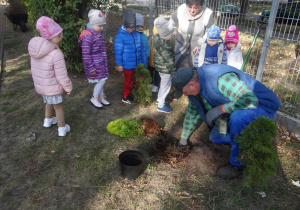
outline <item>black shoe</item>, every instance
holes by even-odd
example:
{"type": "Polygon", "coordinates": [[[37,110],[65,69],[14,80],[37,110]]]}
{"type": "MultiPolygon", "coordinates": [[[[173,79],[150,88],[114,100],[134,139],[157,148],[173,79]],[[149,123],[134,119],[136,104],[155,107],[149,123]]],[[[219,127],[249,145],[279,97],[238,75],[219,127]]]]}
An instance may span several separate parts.
{"type": "Polygon", "coordinates": [[[226,165],[221,167],[217,170],[217,174],[220,178],[227,179],[233,179],[238,177],[242,174],[242,170],[244,168],[242,167],[235,166],[229,163],[229,164],[226,165]]]}

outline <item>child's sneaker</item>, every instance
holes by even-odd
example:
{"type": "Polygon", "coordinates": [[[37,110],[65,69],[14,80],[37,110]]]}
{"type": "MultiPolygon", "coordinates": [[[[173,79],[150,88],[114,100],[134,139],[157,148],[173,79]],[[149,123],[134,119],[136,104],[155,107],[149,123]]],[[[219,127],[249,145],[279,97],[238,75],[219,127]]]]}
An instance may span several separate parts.
{"type": "Polygon", "coordinates": [[[46,118],[45,117],[43,126],[48,128],[52,126],[52,125],[57,123],[57,121],[56,117],[51,117],[53,118],[46,118]]]}
{"type": "Polygon", "coordinates": [[[169,107],[165,105],[164,104],[162,108],[158,107],[157,106],[157,111],[161,112],[168,113],[172,112],[172,109],[169,107]]]}
{"type": "Polygon", "coordinates": [[[103,105],[99,102],[98,97],[92,97],[90,101],[90,102],[95,108],[99,109],[103,107],[103,105]]]}
{"type": "Polygon", "coordinates": [[[123,97],[122,102],[129,104],[132,104],[132,101],[130,97],[128,95],[126,99],[124,98],[123,97]]]}
{"type": "Polygon", "coordinates": [[[58,136],[66,136],[67,132],[71,131],[70,130],[70,126],[67,124],[66,123],[64,127],[58,127],[58,136]]]}

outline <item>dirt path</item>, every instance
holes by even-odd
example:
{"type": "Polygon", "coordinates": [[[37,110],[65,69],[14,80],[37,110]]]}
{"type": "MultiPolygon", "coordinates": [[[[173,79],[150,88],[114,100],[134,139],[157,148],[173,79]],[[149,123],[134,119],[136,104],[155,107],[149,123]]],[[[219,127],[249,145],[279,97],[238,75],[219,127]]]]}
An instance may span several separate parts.
{"type": "Polygon", "coordinates": [[[4,14],[5,10],[7,7],[8,6],[0,5],[0,91],[1,93],[2,76],[4,66],[3,57],[4,56],[3,52],[4,36],[5,23],[7,18],[6,17],[4,14]]]}

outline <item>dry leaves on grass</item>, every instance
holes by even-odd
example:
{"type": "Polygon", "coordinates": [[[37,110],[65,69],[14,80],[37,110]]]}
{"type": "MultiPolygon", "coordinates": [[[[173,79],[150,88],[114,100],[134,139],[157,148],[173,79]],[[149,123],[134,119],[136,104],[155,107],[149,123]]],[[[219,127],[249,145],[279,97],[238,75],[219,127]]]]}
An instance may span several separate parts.
{"type": "Polygon", "coordinates": [[[292,159],[293,159],[297,156],[300,157],[300,149],[296,150],[295,152],[291,151],[287,148],[287,144],[292,143],[290,142],[295,140],[299,141],[300,140],[300,136],[293,134],[295,133],[289,132],[285,126],[277,124],[278,130],[277,146],[278,152],[292,159]]]}

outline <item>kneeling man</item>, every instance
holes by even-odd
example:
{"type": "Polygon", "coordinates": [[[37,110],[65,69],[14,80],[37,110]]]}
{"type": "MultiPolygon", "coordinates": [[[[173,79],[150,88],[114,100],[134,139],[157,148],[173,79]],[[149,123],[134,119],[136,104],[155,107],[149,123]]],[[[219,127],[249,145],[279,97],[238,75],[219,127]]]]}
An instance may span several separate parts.
{"type": "Polygon", "coordinates": [[[237,159],[239,156],[239,149],[235,137],[254,120],[260,116],[268,117],[272,119],[275,115],[280,106],[280,102],[274,92],[261,83],[245,73],[231,66],[220,64],[213,64],[200,67],[190,68],[187,67],[179,69],[174,75],[172,82],[176,89],[175,98],[180,98],[182,94],[188,96],[189,102],[188,109],[184,121],[183,128],[178,146],[185,146],[189,137],[196,128],[196,124],[200,118],[206,123],[210,130],[210,140],[217,144],[231,144],[231,151],[228,165],[223,166],[218,169],[217,174],[220,178],[230,179],[238,177],[241,173],[243,166],[237,159]]]}

